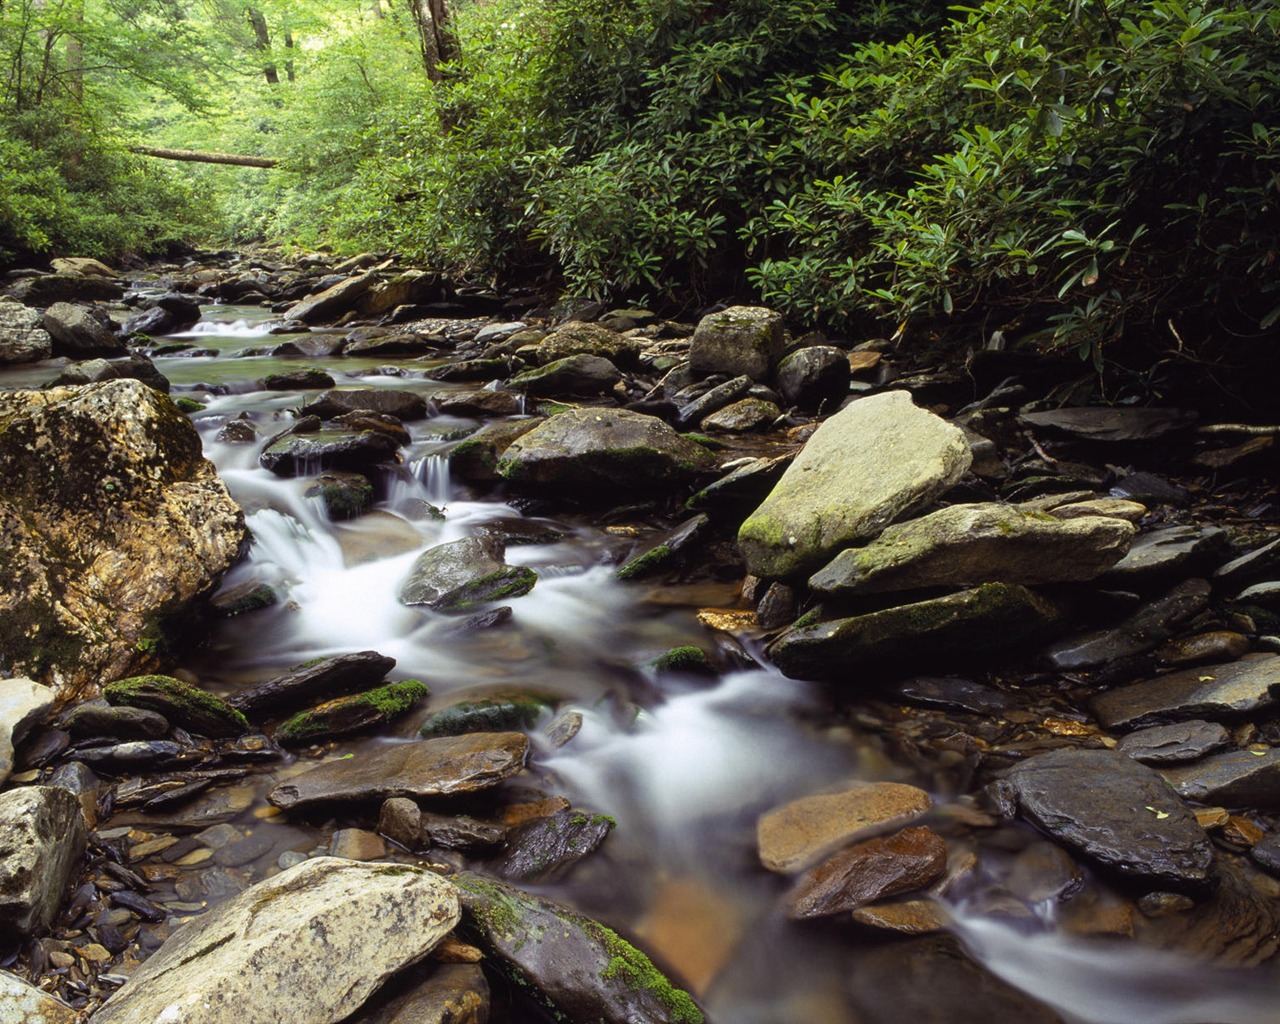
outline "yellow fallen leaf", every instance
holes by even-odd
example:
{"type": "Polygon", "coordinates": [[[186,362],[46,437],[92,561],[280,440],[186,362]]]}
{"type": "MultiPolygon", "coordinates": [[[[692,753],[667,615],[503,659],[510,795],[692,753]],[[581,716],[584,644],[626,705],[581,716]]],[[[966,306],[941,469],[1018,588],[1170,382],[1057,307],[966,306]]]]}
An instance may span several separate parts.
{"type": "Polygon", "coordinates": [[[1203,675],[1198,677],[1198,681],[1203,682],[1215,681],[1216,677],[1209,675],[1203,675]]]}
{"type": "Polygon", "coordinates": [[[1146,805],[1146,809],[1150,811],[1159,819],[1164,819],[1170,816],[1168,812],[1166,812],[1157,810],[1154,806],[1146,805]]]}

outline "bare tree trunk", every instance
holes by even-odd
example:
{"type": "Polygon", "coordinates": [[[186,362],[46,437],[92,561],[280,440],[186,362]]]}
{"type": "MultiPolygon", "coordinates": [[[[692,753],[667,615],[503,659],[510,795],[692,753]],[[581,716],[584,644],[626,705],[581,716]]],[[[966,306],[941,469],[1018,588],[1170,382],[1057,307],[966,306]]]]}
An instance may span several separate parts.
{"type": "MultiPolygon", "coordinates": [[[[295,68],[293,59],[291,57],[286,60],[285,67],[287,81],[292,82],[296,81],[295,74],[295,68]]],[[[294,41],[291,33],[286,30],[285,37],[285,44],[287,50],[294,50],[294,41]]]]}
{"type": "Polygon", "coordinates": [[[450,26],[450,14],[446,0],[407,0],[418,30],[422,62],[431,82],[440,82],[443,77],[439,66],[455,59],[459,53],[457,40],[450,26]]]}
{"type": "Polygon", "coordinates": [[[277,167],[278,161],[272,158],[247,155],[159,148],[139,145],[130,147],[131,152],[162,159],[180,161],[266,168],[277,167]]]}
{"type": "MultiPolygon", "coordinates": [[[[254,32],[256,49],[269,54],[271,47],[270,39],[265,18],[261,11],[252,7],[248,7],[245,12],[254,32]]],[[[279,85],[279,79],[277,69],[273,62],[269,61],[263,66],[263,71],[266,82],[271,85],[279,85]]]]}

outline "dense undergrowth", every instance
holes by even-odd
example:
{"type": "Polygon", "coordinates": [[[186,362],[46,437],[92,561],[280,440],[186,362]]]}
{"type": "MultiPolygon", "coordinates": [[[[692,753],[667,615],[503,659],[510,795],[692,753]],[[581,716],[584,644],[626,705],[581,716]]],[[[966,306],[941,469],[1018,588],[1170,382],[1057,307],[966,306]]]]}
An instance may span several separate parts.
{"type": "MultiPolygon", "coordinates": [[[[192,233],[231,244],[251,237],[299,247],[387,249],[474,277],[555,281],[571,292],[689,309],[727,297],[756,298],[806,323],[917,336],[959,330],[972,345],[1002,336],[1073,349],[1097,362],[1121,338],[1210,346],[1269,335],[1280,316],[1276,256],[1280,123],[1280,11],[1268,3],[1186,3],[1175,0],[994,0],[968,7],[886,1],[854,5],[825,0],[489,0],[457,11],[458,56],[427,80],[410,17],[393,6],[342,20],[285,0],[268,14],[309,28],[316,45],[289,50],[291,82],[263,83],[260,65],[285,53],[241,47],[241,75],[205,96],[154,75],[129,95],[116,129],[88,128],[78,116],[36,139],[10,84],[1,98],[0,247],[25,254],[146,249],[192,233]],[[284,169],[157,171],[122,150],[135,140],[276,155],[284,169]],[[68,139],[97,155],[69,163],[68,139]]],[[[200,69],[235,64],[202,33],[200,69]]],[[[190,84],[191,67],[165,70],[173,82],[190,84]]]]}

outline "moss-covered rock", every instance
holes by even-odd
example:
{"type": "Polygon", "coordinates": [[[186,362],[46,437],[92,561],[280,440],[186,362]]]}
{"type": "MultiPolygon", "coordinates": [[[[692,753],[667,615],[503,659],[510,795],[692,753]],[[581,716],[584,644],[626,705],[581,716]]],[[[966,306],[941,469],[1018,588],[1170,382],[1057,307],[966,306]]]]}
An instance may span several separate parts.
{"type": "Polygon", "coordinates": [[[785,339],[781,314],[764,307],[735,306],[703,317],[696,328],[690,344],[690,365],[694,373],[703,376],[715,373],[748,376],[757,381],[767,380],[784,351],[785,339]]]}
{"type": "Polygon", "coordinates": [[[453,705],[430,716],[420,729],[421,736],[442,736],[484,731],[501,731],[530,727],[550,706],[535,696],[517,699],[468,701],[453,705]]]}
{"type": "Polygon", "coordinates": [[[491,538],[468,537],[432,547],[417,559],[399,590],[399,600],[406,605],[419,605],[445,612],[465,612],[487,602],[509,599],[527,594],[538,580],[537,573],[526,566],[508,565],[502,562],[502,546],[491,538]]]}
{"type": "Polygon", "coordinates": [[[343,735],[390,722],[402,716],[428,695],[428,686],[416,680],[406,680],[385,685],[359,694],[338,698],[292,716],[277,727],[274,737],[283,745],[296,745],[308,743],[334,736],[343,735]]]}
{"type": "Polygon", "coordinates": [[[375,491],[369,480],[361,474],[335,471],[318,476],[304,493],[306,497],[319,499],[331,520],[347,520],[355,518],[372,506],[375,491]]]}
{"type": "Polygon", "coordinates": [[[250,730],[249,722],[242,713],[217,696],[174,678],[162,675],[146,675],[119,680],[104,687],[103,695],[109,703],[146,709],[164,715],[169,721],[197,734],[213,737],[229,737],[241,735],[250,730]]]}
{"type": "Polygon", "coordinates": [[[592,395],[607,393],[621,380],[621,373],[607,358],[581,353],[556,360],[548,364],[523,371],[510,379],[505,387],[533,396],[592,395]]]}
{"type": "Polygon", "coordinates": [[[685,645],[669,649],[648,663],[656,674],[674,674],[713,675],[715,671],[705,651],[694,645],[685,645]]]}

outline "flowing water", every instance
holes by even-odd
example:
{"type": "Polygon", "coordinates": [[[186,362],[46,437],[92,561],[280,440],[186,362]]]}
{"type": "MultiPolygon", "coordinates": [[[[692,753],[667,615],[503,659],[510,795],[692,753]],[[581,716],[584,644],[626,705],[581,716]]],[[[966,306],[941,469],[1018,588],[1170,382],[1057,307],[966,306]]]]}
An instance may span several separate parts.
{"type": "MultiPolygon", "coordinates": [[[[472,420],[438,416],[410,426],[413,442],[379,483],[376,510],[352,522],[332,523],[301,480],[279,479],[257,465],[258,444],[225,444],[214,437],[226,419],[247,413],[263,438],[287,427],[301,395],[261,390],[264,374],[301,365],[325,367],[343,385],[411,388],[428,398],[443,386],[422,378],[420,361],[276,360],[262,353],[290,336],[269,336],[258,308],[206,307],[206,319],[182,339],[211,354],[160,356],[155,363],[181,393],[208,401],[192,419],[233,496],[246,511],[253,544],[225,583],[268,582],[280,598],[276,606],[224,621],[184,667],[205,686],[225,694],[313,658],[370,648],[397,659],[392,679],[421,678],[433,691],[429,702],[383,737],[340,745],[343,750],[413,736],[426,714],[458,699],[531,692],[583,717],[581,732],[564,747],[554,748],[535,726],[529,787],[617,819],[617,827],[599,851],[546,893],[635,934],[685,977],[720,1024],[852,1024],[879,1019],[850,991],[861,946],[885,942],[841,927],[788,922],[779,907],[786,882],[758,868],[754,828],[759,814],[788,799],[851,781],[889,779],[928,784],[892,762],[874,739],[830,718],[828,696],[816,685],[788,680],[759,660],[752,638],[710,633],[694,616],[699,607],[734,607],[737,595],[728,585],[655,586],[614,581],[611,568],[656,532],[654,525],[624,517],[608,523],[576,516],[540,520],[563,537],[553,542],[508,547],[508,561],[536,567],[540,580],[531,593],[512,602],[513,620],[501,628],[460,635],[451,617],[397,603],[397,587],[423,549],[522,515],[516,508],[451,481],[443,454],[472,420]],[[656,675],[644,666],[657,654],[684,643],[715,649],[732,668],[714,681],[656,675]],[[442,520],[423,514],[428,503],[443,510],[442,520]]],[[[954,933],[999,978],[1053,1006],[1065,1020],[1098,1024],[1253,1024],[1280,1019],[1272,1004],[1275,976],[1216,974],[1182,957],[1121,942],[1068,936],[1048,913],[1011,923],[956,903],[954,933]]],[[[955,1005],[929,1020],[999,1020],[984,1006],[955,1005]]],[[[52,376],[46,366],[6,374],[5,386],[32,386],[52,376]]],[[[1002,860],[979,851],[979,874],[998,885],[1002,860]]],[[[298,823],[322,843],[326,825],[298,823]]],[[[875,981],[888,988],[911,979],[875,981]]]]}

